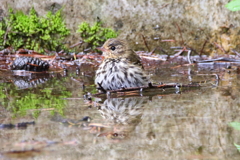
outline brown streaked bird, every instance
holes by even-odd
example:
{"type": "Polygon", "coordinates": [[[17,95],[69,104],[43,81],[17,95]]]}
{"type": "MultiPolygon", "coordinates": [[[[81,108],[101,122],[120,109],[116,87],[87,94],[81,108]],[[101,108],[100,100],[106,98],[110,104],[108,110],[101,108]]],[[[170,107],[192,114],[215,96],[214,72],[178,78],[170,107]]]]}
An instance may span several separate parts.
{"type": "Polygon", "coordinates": [[[97,71],[96,70],[95,84],[104,89],[105,90],[115,90],[125,88],[135,87],[139,87],[148,85],[148,78],[144,72],[141,62],[141,60],[139,56],[131,49],[130,49],[125,41],[118,39],[110,39],[106,41],[102,47],[97,48],[103,52],[104,60],[100,65],[97,71]],[[100,83],[101,87],[99,85],[100,83]]]}

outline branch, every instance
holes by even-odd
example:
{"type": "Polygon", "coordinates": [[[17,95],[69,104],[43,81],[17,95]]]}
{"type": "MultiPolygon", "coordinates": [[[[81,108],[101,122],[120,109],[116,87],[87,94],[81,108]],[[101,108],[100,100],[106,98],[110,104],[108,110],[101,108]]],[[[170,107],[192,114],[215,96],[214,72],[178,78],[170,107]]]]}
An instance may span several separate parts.
{"type": "Polygon", "coordinates": [[[176,22],[175,24],[177,27],[180,34],[181,39],[181,43],[179,44],[184,45],[184,40],[183,39],[182,32],[178,24],[176,22]]]}
{"type": "Polygon", "coordinates": [[[145,38],[144,35],[141,34],[142,37],[145,45],[148,51],[149,53],[150,51],[150,50],[147,43],[145,38]]]}
{"type": "MultiPolygon", "coordinates": [[[[198,84],[193,84],[181,85],[176,83],[172,84],[168,84],[156,85],[152,85],[152,83],[149,83],[148,86],[136,87],[126,88],[115,90],[108,90],[110,91],[103,90],[106,92],[102,93],[98,93],[93,95],[94,96],[103,95],[101,94],[108,93],[112,93],[125,92],[134,91],[138,91],[140,92],[144,90],[142,89],[164,89],[169,88],[182,87],[186,88],[187,87],[200,87],[200,85],[198,84]]],[[[100,88],[100,90],[102,90],[100,85],[98,84],[100,88]]]]}

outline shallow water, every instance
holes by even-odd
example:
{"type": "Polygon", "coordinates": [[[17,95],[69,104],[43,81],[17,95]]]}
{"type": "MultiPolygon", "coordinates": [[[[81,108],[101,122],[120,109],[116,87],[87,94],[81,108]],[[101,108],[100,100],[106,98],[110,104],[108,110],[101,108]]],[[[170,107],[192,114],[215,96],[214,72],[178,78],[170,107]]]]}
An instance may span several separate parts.
{"type": "Polygon", "coordinates": [[[201,83],[202,87],[182,90],[177,88],[147,92],[125,96],[104,99],[93,97],[93,103],[83,98],[86,93],[96,91],[93,85],[93,69],[81,70],[80,75],[76,74],[74,70],[69,71],[67,76],[62,73],[54,73],[41,77],[40,84],[35,81],[39,76],[21,79],[12,77],[12,73],[7,73],[1,80],[1,86],[2,93],[0,97],[1,107],[0,120],[1,124],[28,122],[34,121],[36,125],[30,125],[26,127],[0,128],[1,159],[23,159],[27,158],[34,159],[145,159],[207,159],[240,159],[240,155],[233,143],[240,144],[239,132],[228,124],[232,122],[240,122],[240,102],[239,98],[240,92],[239,72],[237,67],[230,68],[223,65],[202,67],[194,66],[181,66],[167,65],[158,69],[149,69],[148,71],[154,82],[187,84],[192,83],[201,83]],[[82,121],[85,116],[91,117],[91,121],[82,121]],[[19,83],[23,84],[29,80],[31,85],[18,85],[19,83]]]}

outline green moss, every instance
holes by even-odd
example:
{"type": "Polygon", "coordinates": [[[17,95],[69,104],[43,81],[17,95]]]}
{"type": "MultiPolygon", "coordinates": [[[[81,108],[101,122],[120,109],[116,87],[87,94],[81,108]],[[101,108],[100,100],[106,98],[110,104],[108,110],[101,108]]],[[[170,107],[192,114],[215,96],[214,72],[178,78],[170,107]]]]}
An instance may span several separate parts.
{"type": "Polygon", "coordinates": [[[80,35],[84,42],[88,43],[88,46],[94,49],[98,46],[102,45],[106,40],[110,38],[114,38],[117,37],[118,33],[111,29],[102,27],[102,23],[101,21],[97,21],[93,26],[90,26],[89,23],[85,22],[82,22],[78,27],[78,28],[77,32],[81,34],[80,35]]]}
{"type": "Polygon", "coordinates": [[[226,3],[225,7],[232,11],[239,11],[240,9],[240,0],[234,0],[230,1],[227,5],[226,3]]]}
{"type": "Polygon", "coordinates": [[[15,49],[22,47],[40,52],[44,52],[44,49],[50,50],[50,51],[64,48],[62,42],[65,37],[70,34],[69,28],[68,30],[65,24],[61,15],[61,10],[57,11],[54,15],[51,11],[46,14],[47,15],[42,17],[38,16],[34,8],[32,8],[28,14],[24,14],[22,11],[18,11],[14,12],[13,9],[9,9],[9,16],[4,18],[0,23],[0,36],[5,37],[0,40],[1,45],[2,49],[7,46],[11,46],[15,49]]]}

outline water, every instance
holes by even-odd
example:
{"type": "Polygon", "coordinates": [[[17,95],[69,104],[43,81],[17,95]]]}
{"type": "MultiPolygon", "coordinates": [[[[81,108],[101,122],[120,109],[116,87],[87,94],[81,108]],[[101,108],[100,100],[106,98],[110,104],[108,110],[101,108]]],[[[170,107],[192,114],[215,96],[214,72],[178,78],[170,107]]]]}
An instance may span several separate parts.
{"type": "MultiPolygon", "coordinates": [[[[17,78],[13,78],[10,72],[1,79],[1,90],[0,123],[4,124],[36,121],[34,125],[29,125],[25,128],[16,127],[9,129],[0,129],[1,159],[5,159],[17,157],[35,159],[120,159],[174,159],[178,160],[189,159],[234,159],[239,159],[240,155],[233,143],[240,144],[239,131],[230,126],[230,122],[240,122],[239,115],[240,111],[239,107],[240,103],[239,97],[240,93],[239,72],[237,67],[215,66],[206,67],[166,65],[158,69],[149,70],[154,82],[175,83],[184,84],[201,82],[202,87],[190,89],[180,90],[175,88],[148,92],[140,94],[121,95],[106,99],[102,97],[93,97],[93,101],[89,101],[83,98],[84,93],[96,91],[93,85],[93,69],[81,70],[81,75],[76,75],[74,70],[68,72],[67,77],[62,73],[54,73],[42,78],[41,83],[23,87],[16,85],[17,78]],[[91,121],[81,120],[86,116],[90,117],[91,121]]],[[[33,76],[29,78],[24,77],[32,82],[38,78],[33,76]]]]}

